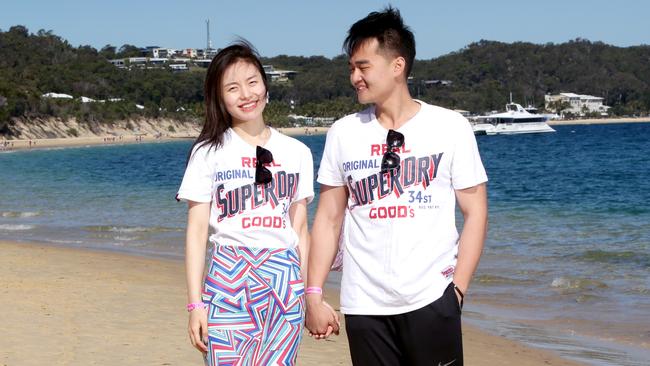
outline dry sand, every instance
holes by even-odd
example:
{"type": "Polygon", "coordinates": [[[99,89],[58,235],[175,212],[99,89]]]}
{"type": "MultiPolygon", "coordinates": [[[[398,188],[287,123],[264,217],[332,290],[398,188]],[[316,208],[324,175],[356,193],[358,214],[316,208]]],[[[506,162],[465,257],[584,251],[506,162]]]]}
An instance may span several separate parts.
{"type": "MultiPolygon", "coordinates": [[[[202,359],[199,353],[190,346],[186,332],[187,314],[184,308],[186,300],[183,262],[178,260],[151,258],[110,252],[76,249],[24,243],[0,242],[0,323],[2,327],[0,339],[0,365],[8,366],[51,365],[202,365],[202,359]]],[[[465,326],[464,331],[465,365],[509,365],[513,366],[558,365],[580,365],[563,359],[551,353],[539,350],[465,326]]],[[[305,336],[300,351],[298,365],[351,365],[344,333],[325,341],[317,341],[305,336]]],[[[334,290],[327,290],[331,304],[338,304],[334,290]]]]}
{"type": "Polygon", "coordinates": [[[146,136],[126,135],[121,138],[112,136],[98,137],[100,136],[86,137],[54,138],[50,139],[11,140],[6,140],[9,145],[3,148],[3,141],[0,139],[0,151],[7,150],[5,151],[15,150],[59,148],[105,145],[119,145],[137,143],[162,142],[183,139],[192,139],[196,136],[179,135],[171,137],[170,136],[158,137],[146,136]]]}
{"type": "MultiPolygon", "coordinates": [[[[192,140],[196,138],[197,134],[176,133],[174,134],[166,134],[160,137],[155,137],[151,134],[140,135],[128,134],[122,135],[118,137],[112,135],[98,136],[68,137],[70,138],[48,138],[30,139],[0,140],[0,151],[57,148],[105,145],[117,145],[135,143],[141,143],[162,142],[183,139],[188,139],[192,140]],[[8,145],[4,146],[5,141],[8,145]]],[[[324,127],[311,127],[307,128],[279,128],[278,130],[284,134],[291,136],[306,135],[321,135],[326,134],[328,129],[324,127]]]]}
{"type": "Polygon", "coordinates": [[[549,120],[547,123],[550,125],[578,125],[601,124],[611,124],[634,123],[650,123],[650,116],[646,117],[638,117],[616,118],[590,119],[563,120],[549,120]]]}

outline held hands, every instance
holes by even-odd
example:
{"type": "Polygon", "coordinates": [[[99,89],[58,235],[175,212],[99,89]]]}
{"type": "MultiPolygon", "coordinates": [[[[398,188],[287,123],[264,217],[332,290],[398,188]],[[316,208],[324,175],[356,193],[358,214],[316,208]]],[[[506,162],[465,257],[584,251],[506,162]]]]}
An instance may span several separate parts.
{"type": "Polygon", "coordinates": [[[207,309],[203,307],[197,307],[189,312],[189,319],[188,330],[190,339],[193,346],[198,350],[205,354],[208,350],[207,349],[208,329],[207,324],[207,309]]]}
{"type": "Polygon", "coordinates": [[[328,338],[333,333],[337,335],[339,334],[340,323],[338,314],[336,312],[328,303],[323,300],[322,295],[318,294],[307,294],[307,299],[306,320],[305,322],[310,336],[318,340],[328,338]]]}

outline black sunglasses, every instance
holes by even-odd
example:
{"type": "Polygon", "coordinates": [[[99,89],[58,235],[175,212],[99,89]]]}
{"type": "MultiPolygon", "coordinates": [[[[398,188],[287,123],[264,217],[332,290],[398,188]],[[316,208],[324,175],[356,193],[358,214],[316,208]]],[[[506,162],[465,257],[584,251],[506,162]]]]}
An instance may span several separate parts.
{"type": "Polygon", "coordinates": [[[401,160],[398,154],[393,151],[396,149],[398,149],[403,146],[404,142],[404,135],[401,133],[391,129],[388,132],[386,140],[387,142],[387,150],[383,157],[381,165],[381,172],[384,173],[394,169],[399,169],[401,160]]]}
{"type": "Polygon", "coordinates": [[[272,180],[272,174],[270,170],[263,165],[273,163],[273,157],[272,153],[268,150],[260,146],[256,146],[256,161],[255,182],[258,184],[269,184],[272,180]]]}

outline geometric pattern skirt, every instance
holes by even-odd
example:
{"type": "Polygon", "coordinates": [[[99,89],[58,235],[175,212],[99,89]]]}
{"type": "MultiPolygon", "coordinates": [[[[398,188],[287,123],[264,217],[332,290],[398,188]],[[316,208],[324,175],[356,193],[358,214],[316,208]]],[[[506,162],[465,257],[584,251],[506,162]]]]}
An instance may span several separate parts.
{"type": "Polygon", "coordinates": [[[300,260],[296,249],[256,248],[252,247],[215,245],[213,254],[202,292],[202,301],[208,305],[208,352],[205,358],[205,364],[211,366],[294,365],[303,331],[304,319],[304,285],[300,270],[300,260]]]}

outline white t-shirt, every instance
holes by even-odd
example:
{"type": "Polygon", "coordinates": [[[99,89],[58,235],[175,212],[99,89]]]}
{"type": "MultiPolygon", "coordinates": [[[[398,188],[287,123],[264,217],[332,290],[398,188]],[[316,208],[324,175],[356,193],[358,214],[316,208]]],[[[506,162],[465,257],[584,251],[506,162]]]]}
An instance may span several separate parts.
{"type": "Polygon", "coordinates": [[[308,147],[298,140],[284,135],[273,129],[268,141],[263,147],[272,153],[274,160],[267,168],[273,173],[273,181],[265,185],[255,183],[256,147],[247,143],[230,128],[224,135],[223,145],[219,148],[204,146],[194,148],[178,192],[177,198],[197,202],[211,202],[211,208],[209,222],[211,233],[208,240],[215,245],[226,245],[271,248],[295,248],[298,243],[298,237],[291,225],[289,215],[289,208],[293,202],[303,199],[310,203],[313,198],[313,161],[311,152],[308,147]]]}
{"type": "Polygon", "coordinates": [[[385,315],[400,314],[421,308],[440,297],[452,279],[455,268],[459,236],[455,224],[455,190],[472,187],[487,181],[473,132],[467,120],[458,113],[418,101],[421,105],[420,111],[397,131],[405,135],[405,143],[398,153],[401,159],[401,169],[393,174],[380,174],[380,168],[388,130],[381,126],[375,116],[373,107],[338,120],[329,130],[317,180],[321,184],[332,186],[347,186],[349,191],[348,212],[344,221],[344,251],[341,291],[341,311],[346,314],[385,315]]]}

